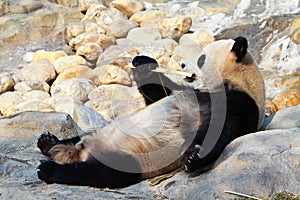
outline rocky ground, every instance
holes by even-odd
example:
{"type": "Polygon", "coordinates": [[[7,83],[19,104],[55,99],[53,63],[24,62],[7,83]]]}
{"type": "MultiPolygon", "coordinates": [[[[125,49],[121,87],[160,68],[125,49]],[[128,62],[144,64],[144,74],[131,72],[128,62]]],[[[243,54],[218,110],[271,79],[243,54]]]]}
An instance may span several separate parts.
{"type": "Polygon", "coordinates": [[[260,1],[215,1],[211,3],[182,3],[171,2],[152,4],[139,1],[117,0],[113,1],[89,0],[39,1],[30,0],[24,1],[0,1],[0,47],[0,108],[2,116],[0,120],[0,199],[80,199],[85,198],[94,199],[233,199],[237,196],[227,194],[223,191],[229,190],[266,199],[272,198],[278,192],[286,191],[296,194],[300,194],[299,182],[300,146],[299,136],[300,132],[300,107],[295,105],[300,104],[299,53],[299,35],[300,27],[299,6],[297,1],[268,1],[264,4],[260,1]],[[201,175],[188,175],[182,171],[154,186],[148,186],[154,180],[147,180],[127,188],[115,190],[59,185],[47,185],[37,179],[36,170],[39,160],[43,158],[36,146],[37,137],[44,131],[51,131],[62,137],[72,136],[97,127],[102,127],[118,116],[129,114],[143,108],[145,104],[132,79],[128,64],[134,56],[143,53],[156,58],[162,67],[180,71],[180,62],[196,54],[207,44],[217,39],[226,38],[233,38],[241,35],[248,38],[251,51],[257,60],[265,79],[269,112],[261,131],[239,138],[231,143],[226,149],[213,170],[201,175]]]}

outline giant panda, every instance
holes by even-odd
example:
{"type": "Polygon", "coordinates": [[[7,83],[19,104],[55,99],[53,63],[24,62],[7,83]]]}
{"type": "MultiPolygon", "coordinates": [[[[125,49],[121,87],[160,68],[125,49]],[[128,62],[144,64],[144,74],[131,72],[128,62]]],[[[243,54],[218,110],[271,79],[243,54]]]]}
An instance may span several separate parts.
{"type": "Polygon", "coordinates": [[[264,114],[264,101],[265,95],[263,79],[253,58],[247,50],[247,42],[245,38],[239,37],[234,40],[230,39],[216,41],[206,46],[196,59],[190,62],[195,65],[193,73],[198,77],[203,77],[205,87],[201,88],[187,87],[180,91],[175,92],[140,111],[130,115],[117,118],[105,127],[97,129],[95,132],[69,139],[61,140],[49,132],[44,133],[39,137],[37,145],[43,154],[50,159],[42,160],[38,168],[38,177],[45,182],[100,187],[116,188],[128,186],[143,180],[172,171],[181,167],[187,172],[192,172],[196,170],[209,170],[229,142],[240,136],[257,131],[262,122],[264,114]]]}

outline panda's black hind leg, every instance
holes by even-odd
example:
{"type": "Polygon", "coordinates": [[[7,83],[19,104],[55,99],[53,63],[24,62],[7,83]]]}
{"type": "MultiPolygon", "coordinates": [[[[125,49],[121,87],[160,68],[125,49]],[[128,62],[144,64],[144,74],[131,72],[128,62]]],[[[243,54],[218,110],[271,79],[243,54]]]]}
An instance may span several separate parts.
{"type": "Polygon", "coordinates": [[[86,186],[116,188],[121,187],[125,187],[136,183],[140,181],[141,177],[140,173],[132,173],[119,171],[110,167],[105,165],[93,157],[88,160],[84,162],[76,162],[68,164],[58,164],[52,161],[42,161],[38,168],[38,178],[48,183],[55,183],[75,185],[81,185],[86,186]]]}

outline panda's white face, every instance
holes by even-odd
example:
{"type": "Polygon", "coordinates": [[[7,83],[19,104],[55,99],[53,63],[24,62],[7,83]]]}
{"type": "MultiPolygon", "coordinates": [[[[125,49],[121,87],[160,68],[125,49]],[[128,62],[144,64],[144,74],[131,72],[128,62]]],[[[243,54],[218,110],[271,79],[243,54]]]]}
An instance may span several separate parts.
{"type": "Polygon", "coordinates": [[[184,62],[185,66],[183,69],[183,71],[196,74],[196,76],[194,81],[190,84],[193,88],[198,89],[205,89],[212,90],[216,89],[223,84],[223,79],[221,73],[228,62],[228,59],[230,59],[231,50],[235,42],[235,41],[231,39],[225,40],[219,40],[212,43],[206,46],[198,56],[190,60],[184,62]]]}

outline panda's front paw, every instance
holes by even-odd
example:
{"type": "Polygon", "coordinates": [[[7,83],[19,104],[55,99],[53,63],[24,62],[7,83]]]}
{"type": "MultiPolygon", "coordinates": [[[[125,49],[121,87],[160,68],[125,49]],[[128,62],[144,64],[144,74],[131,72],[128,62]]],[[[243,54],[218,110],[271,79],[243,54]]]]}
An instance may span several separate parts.
{"type": "Polygon", "coordinates": [[[52,161],[46,160],[42,160],[40,165],[38,167],[37,174],[39,179],[44,181],[49,184],[54,183],[53,176],[54,173],[56,169],[58,164],[52,161]]]}
{"type": "Polygon", "coordinates": [[[199,151],[197,151],[199,150],[195,151],[190,155],[186,161],[184,166],[184,170],[187,172],[192,172],[196,170],[197,168],[197,164],[199,163],[200,159],[199,155],[199,151]]]}
{"type": "Polygon", "coordinates": [[[49,132],[44,132],[38,139],[37,145],[38,147],[45,156],[50,157],[51,157],[50,153],[49,152],[52,147],[60,143],[60,140],[55,136],[49,132]]]}

